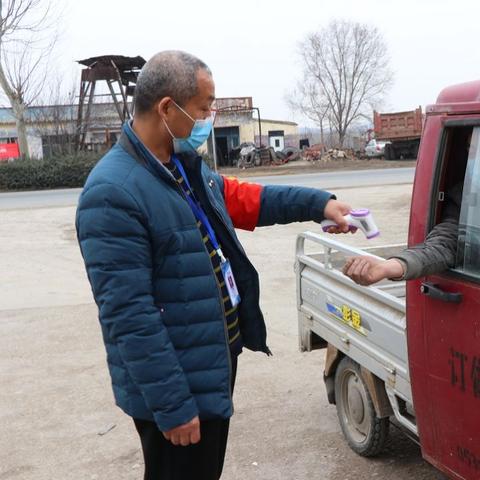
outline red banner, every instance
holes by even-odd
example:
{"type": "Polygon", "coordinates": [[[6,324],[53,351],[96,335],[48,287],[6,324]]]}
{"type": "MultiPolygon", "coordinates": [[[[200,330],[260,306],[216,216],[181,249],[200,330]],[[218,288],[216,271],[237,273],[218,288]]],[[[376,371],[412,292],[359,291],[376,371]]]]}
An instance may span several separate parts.
{"type": "Polygon", "coordinates": [[[18,144],[16,143],[0,143],[0,161],[5,161],[12,158],[19,158],[20,154],[18,144]]]}

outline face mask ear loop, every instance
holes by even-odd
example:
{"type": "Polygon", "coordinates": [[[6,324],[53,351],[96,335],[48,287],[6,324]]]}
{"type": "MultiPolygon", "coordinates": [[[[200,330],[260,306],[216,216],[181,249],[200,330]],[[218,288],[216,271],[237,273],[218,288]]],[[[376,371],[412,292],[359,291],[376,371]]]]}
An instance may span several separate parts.
{"type": "Polygon", "coordinates": [[[172,139],[175,139],[176,138],[173,134],[168,126],[168,125],[165,120],[165,119],[162,118],[162,120],[166,128],[170,135],[171,135],[172,139]]]}
{"type": "Polygon", "coordinates": [[[195,123],[195,120],[181,107],[172,99],[172,101],[178,109],[184,113],[190,120],[195,123]]]}

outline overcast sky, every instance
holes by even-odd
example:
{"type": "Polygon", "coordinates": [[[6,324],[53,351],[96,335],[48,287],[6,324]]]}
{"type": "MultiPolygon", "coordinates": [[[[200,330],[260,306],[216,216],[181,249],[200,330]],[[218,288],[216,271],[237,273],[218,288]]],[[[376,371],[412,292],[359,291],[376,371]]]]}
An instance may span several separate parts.
{"type": "Polygon", "coordinates": [[[303,121],[299,116],[292,116],[284,101],[285,93],[292,89],[300,76],[301,66],[298,55],[298,44],[307,34],[319,29],[334,18],[352,20],[377,26],[383,34],[388,45],[395,82],[386,100],[385,111],[408,110],[434,102],[439,90],[450,84],[480,79],[480,0],[345,0],[317,1],[297,0],[290,1],[256,0],[223,1],[177,0],[165,1],[135,0],[55,0],[65,2],[64,31],[58,49],[58,58],[66,72],[75,60],[103,54],[140,55],[147,59],[156,52],[165,49],[181,49],[197,55],[211,67],[215,78],[217,96],[251,96],[264,118],[303,121]]]}

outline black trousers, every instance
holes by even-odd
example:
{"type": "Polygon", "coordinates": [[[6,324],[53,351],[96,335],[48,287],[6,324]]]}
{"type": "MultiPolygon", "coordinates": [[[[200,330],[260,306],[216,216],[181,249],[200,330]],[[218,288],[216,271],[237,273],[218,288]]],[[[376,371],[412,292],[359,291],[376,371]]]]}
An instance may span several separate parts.
{"type": "MultiPolygon", "coordinates": [[[[134,419],[135,426],[140,436],[145,464],[145,471],[144,480],[216,480],[220,479],[223,467],[228,436],[229,426],[229,419],[217,419],[200,422],[201,438],[199,443],[185,447],[173,445],[170,441],[166,440],[162,433],[154,422],[138,419],[134,419]]],[[[232,394],[236,375],[237,358],[232,359],[232,394]]]]}

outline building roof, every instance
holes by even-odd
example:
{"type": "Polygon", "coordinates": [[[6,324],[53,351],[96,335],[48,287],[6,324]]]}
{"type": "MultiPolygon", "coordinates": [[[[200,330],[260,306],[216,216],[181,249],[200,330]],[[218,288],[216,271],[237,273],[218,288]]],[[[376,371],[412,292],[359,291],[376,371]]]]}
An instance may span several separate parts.
{"type": "MultiPolygon", "coordinates": [[[[77,121],[78,105],[47,105],[45,106],[36,106],[28,107],[25,113],[27,123],[61,121],[77,121]]],[[[121,123],[116,109],[114,103],[110,102],[106,103],[93,103],[91,117],[93,121],[96,118],[106,118],[110,119],[113,117],[120,123],[121,123]]],[[[15,118],[10,107],[0,107],[0,124],[4,125],[15,124],[15,118]]]]}
{"type": "Polygon", "coordinates": [[[120,71],[138,70],[142,68],[146,62],[146,61],[142,56],[130,57],[119,55],[104,55],[100,56],[92,57],[82,60],[77,61],[78,63],[87,67],[93,68],[98,65],[99,66],[111,66],[113,62],[120,71]]]}
{"type": "Polygon", "coordinates": [[[252,97],[217,97],[215,100],[215,106],[219,114],[220,113],[228,113],[232,111],[234,112],[238,110],[251,110],[253,107],[253,101],[252,97]]]}
{"type": "Polygon", "coordinates": [[[261,121],[267,123],[267,122],[270,123],[281,124],[286,125],[297,126],[299,125],[295,122],[290,121],[278,120],[266,119],[262,118],[261,121]]]}

